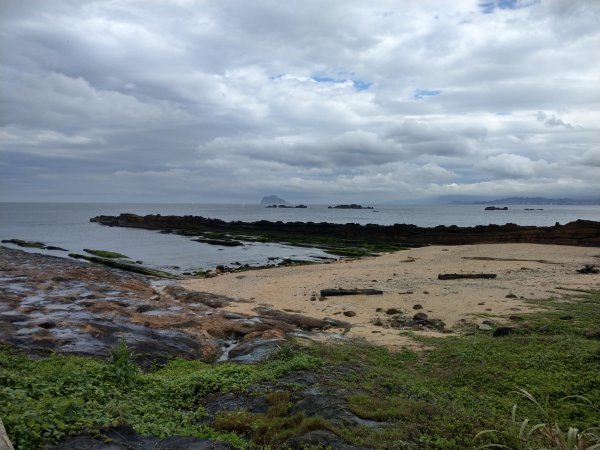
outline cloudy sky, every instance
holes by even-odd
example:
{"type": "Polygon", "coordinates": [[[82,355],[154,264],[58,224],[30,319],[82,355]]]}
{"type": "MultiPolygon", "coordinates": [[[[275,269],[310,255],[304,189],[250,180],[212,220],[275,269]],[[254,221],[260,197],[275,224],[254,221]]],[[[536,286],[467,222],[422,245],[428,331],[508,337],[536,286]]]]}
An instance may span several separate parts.
{"type": "Polygon", "coordinates": [[[321,203],[350,201],[376,203],[400,200],[418,202],[431,198],[529,196],[566,197],[600,197],[600,2],[596,0],[397,0],[393,1],[171,0],[1,0],[0,7],[0,201],[32,201],[258,202],[263,195],[276,194],[292,202],[321,203]]]}

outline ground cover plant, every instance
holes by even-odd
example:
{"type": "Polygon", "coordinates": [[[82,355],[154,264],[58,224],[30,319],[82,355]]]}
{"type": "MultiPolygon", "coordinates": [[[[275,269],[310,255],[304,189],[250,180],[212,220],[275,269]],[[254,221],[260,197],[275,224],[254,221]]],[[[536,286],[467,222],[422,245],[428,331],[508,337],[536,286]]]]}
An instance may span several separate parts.
{"type": "Polygon", "coordinates": [[[183,435],[220,439],[240,448],[284,448],[289,437],[317,429],[332,432],[347,443],[371,448],[462,449],[495,446],[518,449],[565,448],[590,448],[599,443],[594,428],[600,426],[600,343],[598,335],[600,320],[600,292],[561,292],[554,301],[539,302],[549,310],[530,316],[507,336],[496,338],[488,331],[472,329],[467,335],[437,339],[421,339],[429,349],[418,353],[408,350],[392,353],[383,348],[364,345],[289,345],[264,362],[256,365],[216,364],[177,360],[145,372],[134,364],[126,346],[122,343],[105,362],[81,357],[54,355],[33,359],[7,347],[0,350],[0,416],[18,449],[37,449],[68,434],[123,424],[131,425],[139,434],[160,436],[183,435]],[[276,383],[293,374],[316,374],[318,381],[308,387],[336,394],[336,401],[348,417],[357,417],[362,423],[299,411],[297,406],[308,386],[276,383]],[[222,411],[209,418],[204,401],[209,396],[224,392],[262,394],[268,407],[263,411],[222,411]],[[558,447],[561,438],[567,444],[558,447]]]}

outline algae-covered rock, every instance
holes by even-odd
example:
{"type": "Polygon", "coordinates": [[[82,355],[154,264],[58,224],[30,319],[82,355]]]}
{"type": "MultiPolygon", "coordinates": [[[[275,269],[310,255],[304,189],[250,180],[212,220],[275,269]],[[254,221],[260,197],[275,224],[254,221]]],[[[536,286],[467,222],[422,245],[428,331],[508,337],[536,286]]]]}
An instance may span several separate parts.
{"type": "Polygon", "coordinates": [[[92,249],[84,249],[85,252],[93,255],[96,256],[104,258],[117,259],[129,259],[129,257],[120,253],[111,251],[92,249]]]}
{"type": "Polygon", "coordinates": [[[128,262],[94,256],[90,256],[73,253],[69,253],[69,257],[76,259],[83,259],[92,262],[127,271],[145,275],[163,278],[174,278],[174,275],[160,270],[151,268],[137,264],[128,262]]]}

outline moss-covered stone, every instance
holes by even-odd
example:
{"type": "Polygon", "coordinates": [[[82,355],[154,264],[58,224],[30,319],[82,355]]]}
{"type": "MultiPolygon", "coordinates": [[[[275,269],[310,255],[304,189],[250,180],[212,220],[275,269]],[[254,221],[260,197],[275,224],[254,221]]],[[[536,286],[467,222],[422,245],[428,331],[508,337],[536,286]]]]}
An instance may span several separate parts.
{"type": "Polygon", "coordinates": [[[111,251],[92,249],[84,249],[85,252],[102,258],[119,259],[128,259],[129,257],[120,253],[111,251]]]}

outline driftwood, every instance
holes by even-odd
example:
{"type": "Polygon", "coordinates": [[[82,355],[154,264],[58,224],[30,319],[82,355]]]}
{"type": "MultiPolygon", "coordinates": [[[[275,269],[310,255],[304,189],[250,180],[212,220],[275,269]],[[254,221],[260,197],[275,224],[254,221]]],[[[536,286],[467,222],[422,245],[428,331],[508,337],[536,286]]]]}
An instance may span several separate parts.
{"type": "Polygon", "coordinates": [[[384,291],[373,289],[346,289],[339,288],[335,289],[324,289],[320,291],[322,297],[335,296],[362,295],[382,295],[384,291]]]}
{"type": "Polygon", "coordinates": [[[439,274],[438,277],[439,280],[465,279],[492,279],[497,277],[497,274],[476,273],[466,274],[459,274],[453,273],[455,274],[439,274]]]}
{"type": "Polygon", "coordinates": [[[0,450],[14,450],[14,448],[11,443],[8,437],[3,424],[2,420],[0,418],[0,450]]]}

